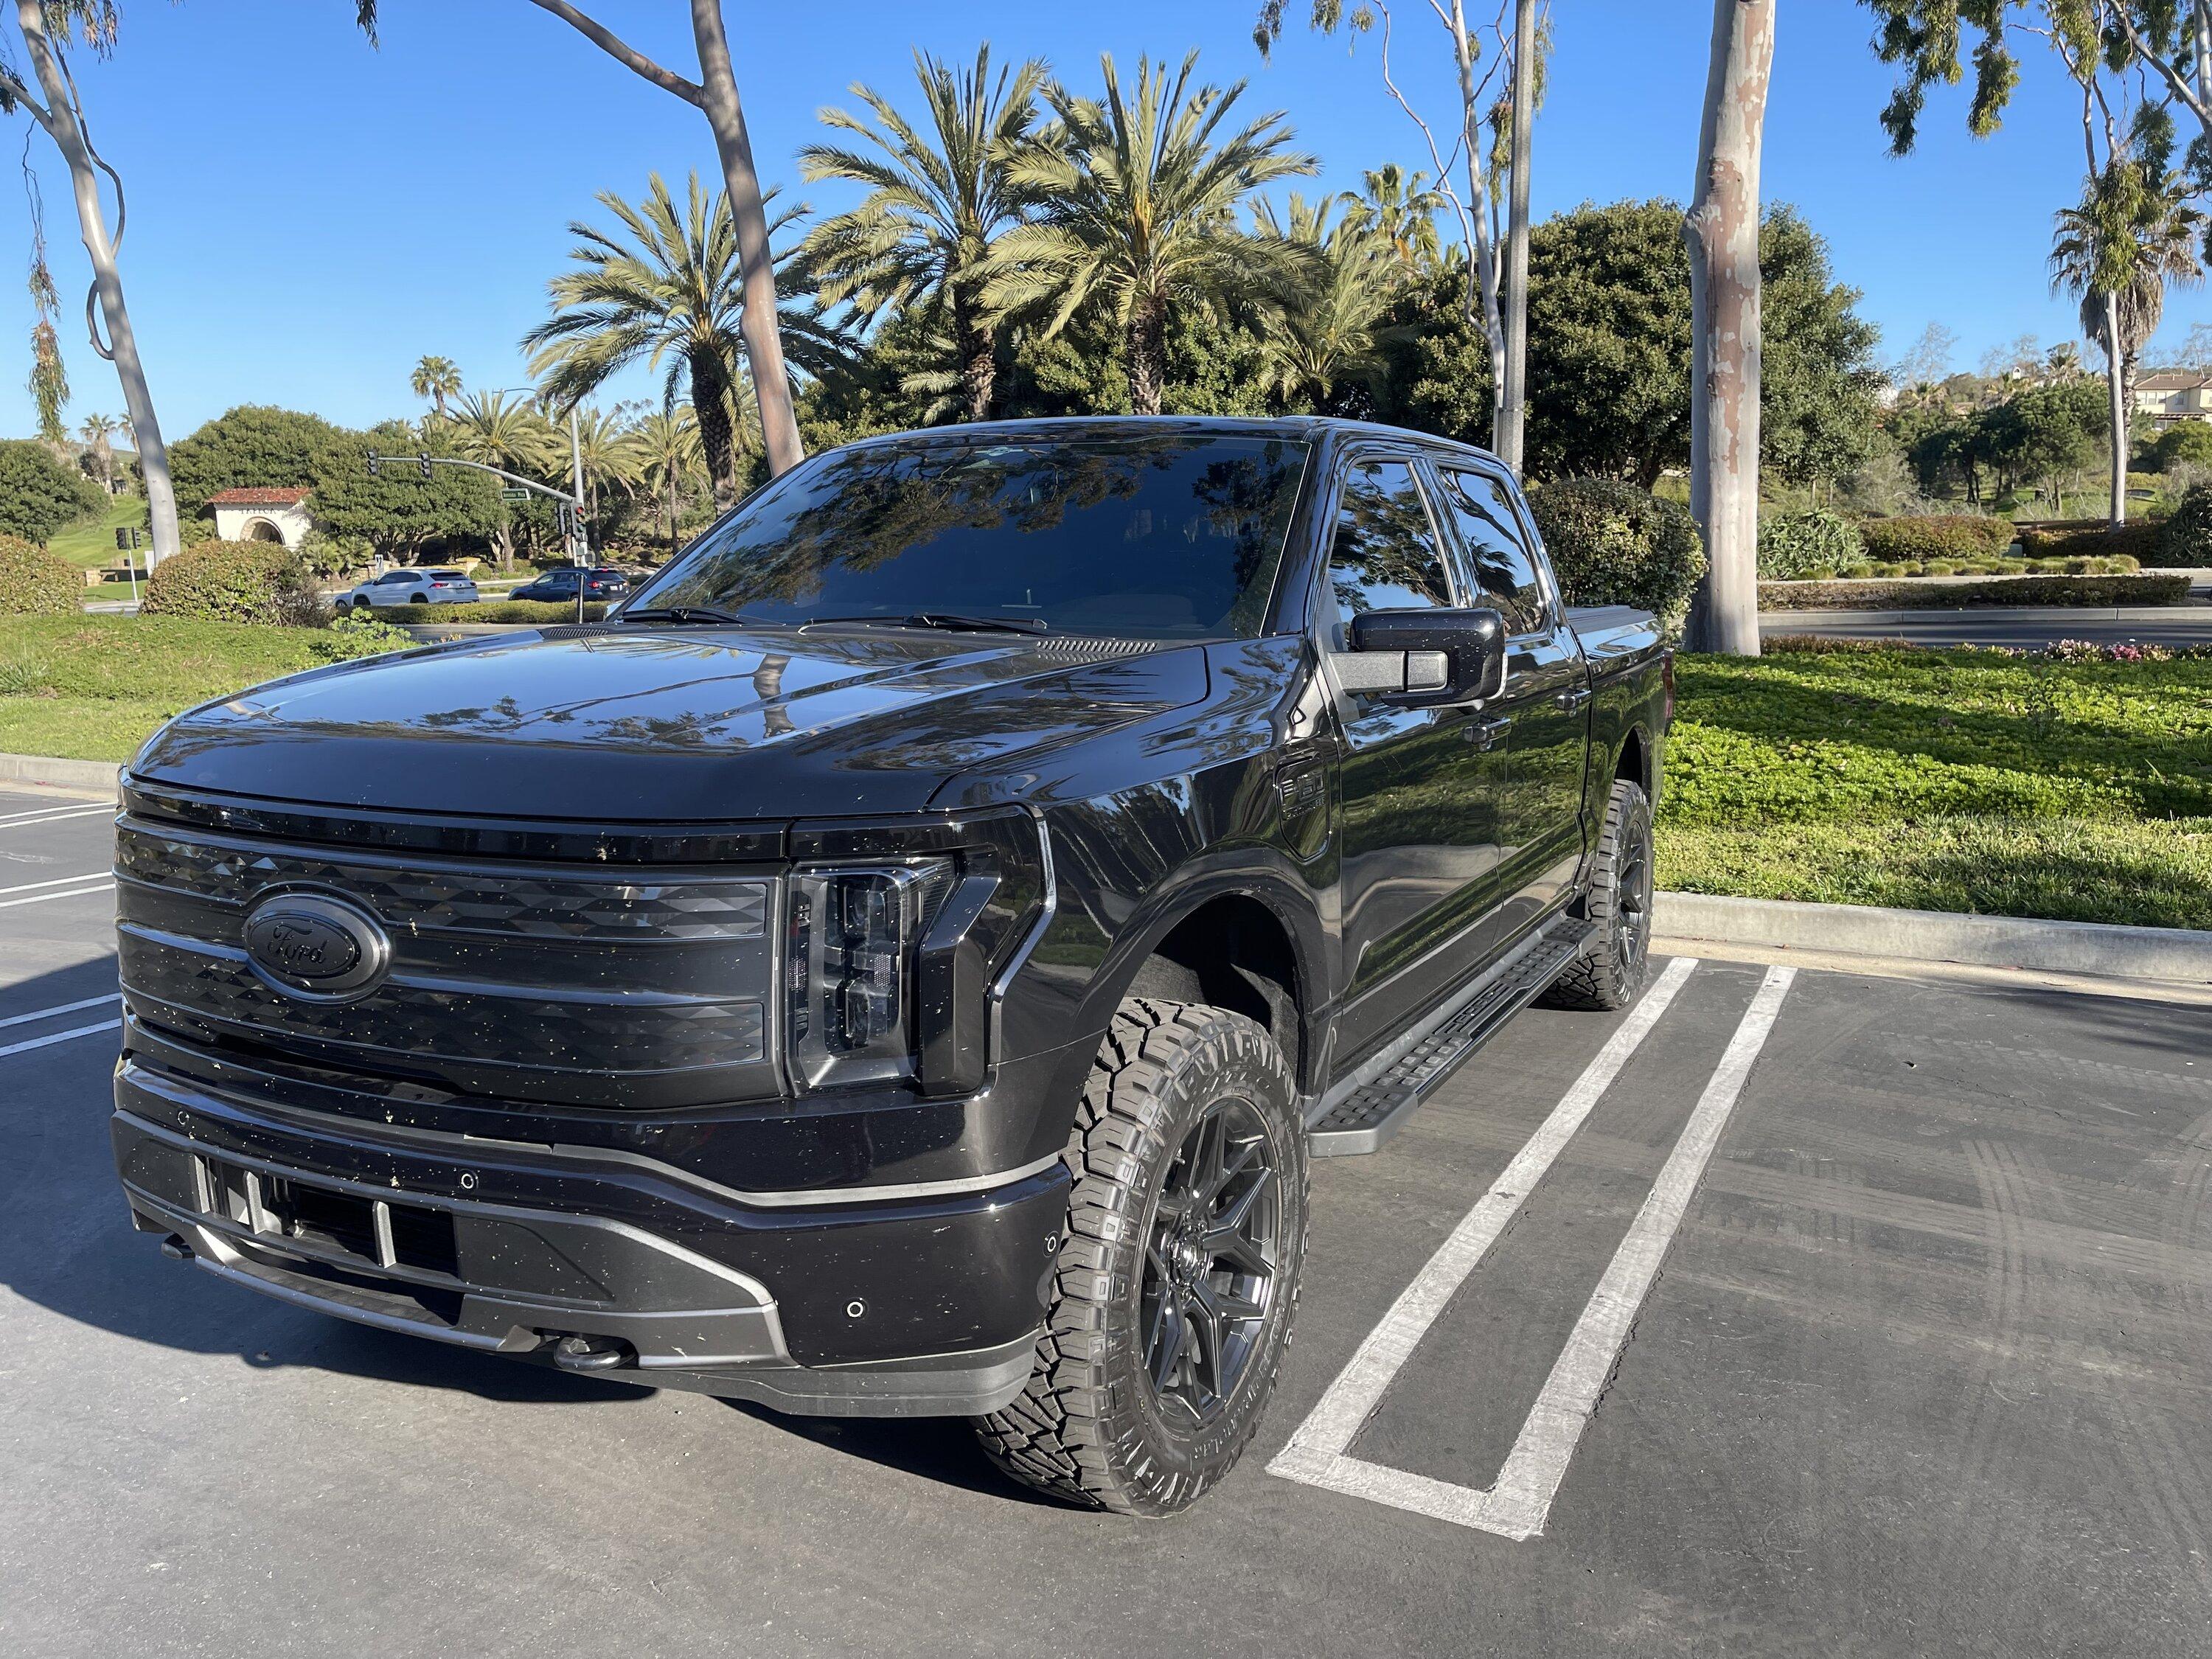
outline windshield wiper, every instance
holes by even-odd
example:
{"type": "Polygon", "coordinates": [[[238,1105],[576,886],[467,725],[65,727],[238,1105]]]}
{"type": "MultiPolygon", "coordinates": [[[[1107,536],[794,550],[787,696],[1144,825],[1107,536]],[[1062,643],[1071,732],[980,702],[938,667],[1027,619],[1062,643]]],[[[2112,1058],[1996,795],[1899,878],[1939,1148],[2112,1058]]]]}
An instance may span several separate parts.
{"type": "Polygon", "coordinates": [[[673,622],[682,624],[699,623],[740,625],[758,625],[759,620],[713,607],[678,605],[663,607],[650,607],[623,612],[612,620],[618,622],[673,622]]]}
{"type": "Polygon", "coordinates": [[[800,629],[831,625],[877,625],[964,632],[1006,632],[1038,635],[1050,632],[1049,625],[1041,618],[994,617],[942,612],[920,612],[900,617],[864,616],[814,617],[799,625],[800,629]]]}

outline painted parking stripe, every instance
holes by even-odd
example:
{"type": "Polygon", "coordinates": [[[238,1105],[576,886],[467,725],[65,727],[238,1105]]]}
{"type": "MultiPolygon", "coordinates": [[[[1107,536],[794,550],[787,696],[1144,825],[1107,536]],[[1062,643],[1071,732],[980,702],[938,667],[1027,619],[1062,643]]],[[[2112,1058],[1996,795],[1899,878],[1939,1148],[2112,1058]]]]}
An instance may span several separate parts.
{"type": "Polygon", "coordinates": [[[0,1018],[0,1029],[27,1024],[112,1003],[118,1000],[120,993],[112,993],[106,994],[6,1018],[0,1018]]]}
{"type": "Polygon", "coordinates": [[[1678,959],[1631,1018],[1659,1006],[1638,1028],[1625,1024],[1548,1120],[1397,1304],[1269,1468],[1290,1479],[1520,1540],[1540,1534],[1578,1440],[1768,1035],[1796,972],[1785,966],[1770,969],[1632,1224],[1579,1318],[1492,1488],[1477,1490],[1353,1458],[1346,1449],[1412,1350],[1619,1072],[1686,976],[1678,959]]]}
{"type": "Polygon", "coordinates": [[[106,871],[76,874],[70,877],[30,882],[0,888],[0,895],[21,893],[43,888],[50,888],[100,880],[107,875],[106,871]]]}
{"type": "Polygon", "coordinates": [[[0,828],[15,827],[103,814],[112,816],[119,810],[112,802],[88,805],[63,807],[49,806],[16,813],[0,816],[0,828]]]}
{"type": "Polygon", "coordinates": [[[0,900],[0,908],[3,908],[60,899],[66,899],[112,891],[114,884],[110,881],[92,885],[63,890],[0,900]]]}
{"type": "Polygon", "coordinates": [[[120,1019],[114,1019],[47,1035],[5,1046],[0,1046],[0,1058],[45,1048],[86,1036],[119,1030],[122,1023],[120,1019]]]}

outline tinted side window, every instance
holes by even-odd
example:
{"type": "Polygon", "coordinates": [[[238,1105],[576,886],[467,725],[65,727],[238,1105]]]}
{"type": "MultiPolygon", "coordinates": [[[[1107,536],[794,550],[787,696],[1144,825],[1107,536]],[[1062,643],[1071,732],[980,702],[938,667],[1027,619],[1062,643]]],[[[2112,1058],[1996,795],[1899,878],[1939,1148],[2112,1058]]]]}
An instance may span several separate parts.
{"type": "Polygon", "coordinates": [[[1510,635],[1540,631],[1547,621],[1545,599],[1531,556],[1524,545],[1513,511],[1498,484],[1482,474],[1439,467],[1443,508],[1454,520],[1465,548],[1470,577],[1478,596],[1471,602],[1496,609],[1504,616],[1510,635]]]}
{"type": "Polygon", "coordinates": [[[1328,578],[1340,611],[1335,641],[1340,648],[1347,641],[1349,618],[1366,611],[1449,606],[1453,601],[1443,558],[1412,467],[1404,462],[1356,463],[1346,477],[1334,539],[1328,578]]]}

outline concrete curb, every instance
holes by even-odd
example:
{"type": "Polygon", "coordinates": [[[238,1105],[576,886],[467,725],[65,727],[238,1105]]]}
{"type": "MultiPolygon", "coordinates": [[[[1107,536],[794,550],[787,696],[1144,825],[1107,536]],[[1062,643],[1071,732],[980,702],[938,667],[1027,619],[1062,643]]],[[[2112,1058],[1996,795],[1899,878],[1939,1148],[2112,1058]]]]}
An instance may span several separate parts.
{"type": "Polygon", "coordinates": [[[1655,933],[1671,939],[2030,970],[2199,984],[2212,982],[2212,931],[2142,927],[1664,892],[1656,896],[1655,933]]]}
{"type": "Polygon", "coordinates": [[[0,785],[13,783],[42,786],[110,800],[119,799],[119,766],[114,763],[0,753],[0,785]]]}

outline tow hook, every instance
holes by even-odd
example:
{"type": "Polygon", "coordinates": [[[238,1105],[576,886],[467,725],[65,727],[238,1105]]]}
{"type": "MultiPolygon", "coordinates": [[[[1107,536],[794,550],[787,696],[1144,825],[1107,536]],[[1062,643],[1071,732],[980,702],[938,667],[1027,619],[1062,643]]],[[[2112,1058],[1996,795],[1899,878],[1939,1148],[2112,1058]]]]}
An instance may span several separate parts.
{"type": "Polygon", "coordinates": [[[173,1233],[161,1240],[159,1246],[161,1254],[171,1260],[181,1261],[190,1261],[194,1254],[181,1235],[173,1233]]]}
{"type": "Polygon", "coordinates": [[[635,1362],[635,1352],[628,1344],[612,1339],[573,1334],[560,1336],[552,1342],[551,1358],[559,1369],[573,1372],[591,1372],[619,1368],[635,1362]]]}

